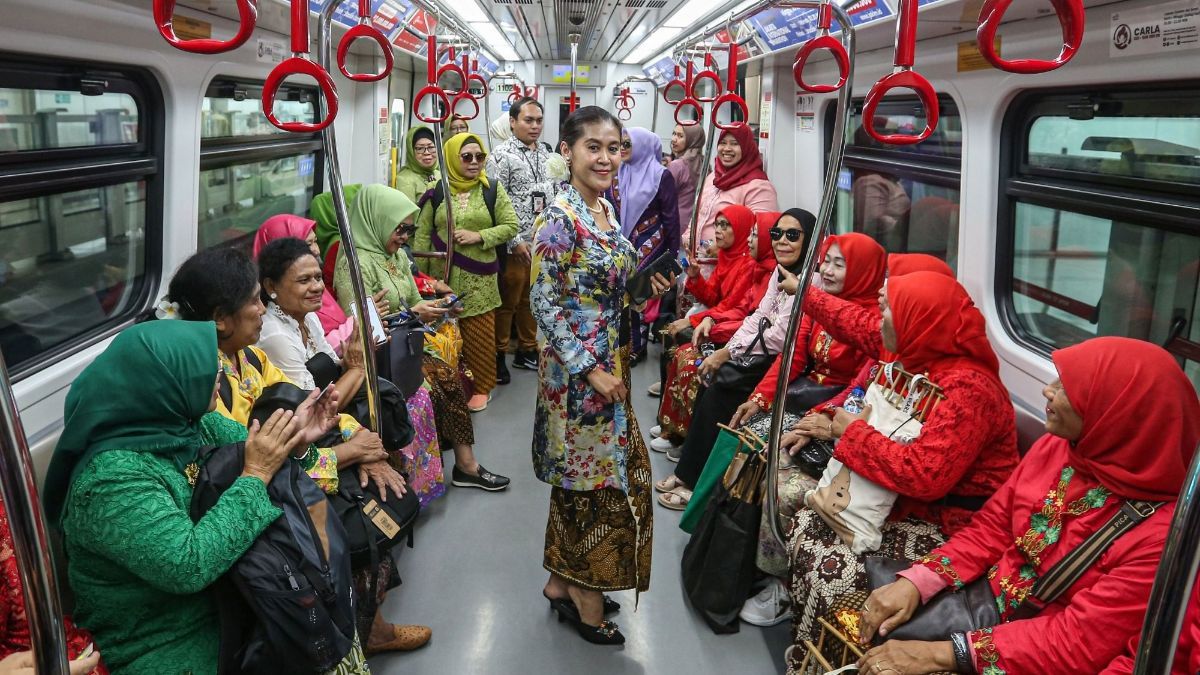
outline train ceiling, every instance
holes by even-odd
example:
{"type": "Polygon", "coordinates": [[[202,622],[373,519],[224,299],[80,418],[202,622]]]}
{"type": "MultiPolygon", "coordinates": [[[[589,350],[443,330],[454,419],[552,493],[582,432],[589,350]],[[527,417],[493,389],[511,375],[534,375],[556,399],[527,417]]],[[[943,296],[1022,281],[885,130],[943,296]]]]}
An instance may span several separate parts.
{"type": "MultiPolygon", "coordinates": [[[[600,62],[623,61],[659,29],[676,35],[638,62],[646,61],[707,26],[715,26],[735,10],[750,4],[751,0],[442,0],[443,6],[459,10],[463,3],[478,2],[478,7],[511,42],[516,55],[523,60],[567,60],[570,53],[570,33],[581,33],[579,60],[600,62]]],[[[921,0],[920,39],[948,34],[973,32],[982,0],[921,0]]],[[[857,5],[886,3],[889,17],[866,25],[860,32],[859,51],[890,47],[893,39],[895,7],[899,0],[836,0],[853,13],[857,5]]],[[[288,4],[282,0],[259,0],[259,26],[285,35],[288,29],[288,4]]],[[[180,0],[179,6],[236,20],[236,7],[233,0],[180,0]]],[[[1039,17],[1052,12],[1050,1],[1016,1],[1007,13],[1006,22],[1039,17]]],[[[397,49],[396,66],[408,69],[423,67],[423,59],[397,49]]],[[[1112,4],[1118,0],[1084,0],[1088,8],[1112,4]]],[[[146,0],[115,0],[133,6],[146,7],[146,0]]],[[[349,8],[355,0],[344,0],[349,8]]],[[[406,5],[409,0],[395,0],[406,5]]]]}

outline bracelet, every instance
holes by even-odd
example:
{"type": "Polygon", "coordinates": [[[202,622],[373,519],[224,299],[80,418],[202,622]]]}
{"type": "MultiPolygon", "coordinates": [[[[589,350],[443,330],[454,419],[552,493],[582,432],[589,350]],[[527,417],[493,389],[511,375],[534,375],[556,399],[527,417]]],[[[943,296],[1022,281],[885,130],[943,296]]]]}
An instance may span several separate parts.
{"type": "Polygon", "coordinates": [[[971,675],[976,674],[976,669],[971,654],[967,638],[965,632],[955,632],[950,635],[956,667],[956,672],[971,675]]]}

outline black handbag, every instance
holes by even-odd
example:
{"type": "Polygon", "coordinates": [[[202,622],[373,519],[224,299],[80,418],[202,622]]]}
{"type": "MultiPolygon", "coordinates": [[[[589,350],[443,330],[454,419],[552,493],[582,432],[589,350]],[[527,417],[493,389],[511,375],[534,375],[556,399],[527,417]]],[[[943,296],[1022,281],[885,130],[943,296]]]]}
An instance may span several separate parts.
{"type": "Polygon", "coordinates": [[[811,477],[820,480],[830,460],[833,456],[834,446],[832,442],[824,439],[810,438],[809,442],[792,457],[793,464],[802,472],[811,477]]]}
{"type": "Polygon", "coordinates": [[[720,367],[715,376],[715,383],[720,387],[736,390],[753,390],[763,378],[776,359],[775,355],[750,353],[759,345],[765,353],[765,332],[771,325],[770,320],[765,317],[759,320],[758,333],[745,350],[742,356],[732,358],[720,367]]]}
{"type": "Polygon", "coordinates": [[[377,372],[378,376],[395,384],[406,399],[412,396],[420,387],[424,378],[422,367],[424,344],[424,336],[428,329],[414,313],[402,312],[393,319],[389,319],[387,327],[390,340],[378,348],[375,353],[377,372]]]}
{"type": "Polygon", "coordinates": [[[789,384],[786,391],[785,406],[785,411],[802,417],[811,409],[828,400],[842,391],[844,387],[836,385],[826,385],[818,384],[811,379],[805,374],[789,384]]]}
{"type": "MultiPolygon", "coordinates": [[[[1150,516],[1164,503],[1128,500],[1106,524],[1087,538],[1039,578],[1023,601],[1014,611],[1010,620],[1020,620],[1033,617],[1067,590],[1096,562],[1116,539],[1150,516]]],[[[984,576],[955,591],[940,593],[920,608],[909,621],[890,631],[886,639],[932,641],[948,641],[953,633],[968,632],[997,625],[1001,621],[989,580],[984,576]]],[[[865,561],[869,587],[873,590],[896,581],[896,574],[909,568],[912,563],[883,557],[868,556],[865,561]]],[[[884,642],[876,635],[875,644],[884,642]]]]}
{"type": "MultiPolygon", "coordinates": [[[[406,398],[395,384],[383,378],[377,378],[380,399],[379,424],[379,434],[385,448],[391,452],[397,452],[411,443],[415,433],[408,414],[406,398]]],[[[319,353],[306,363],[306,367],[313,376],[317,388],[322,388],[335,381],[341,374],[340,368],[325,353],[319,353]]],[[[342,410],[356,419],[362,425],[369,426],[369,407],[364,383],[342,410]]]]}
{"type": "Polygon", "coordinates": [[[763,451],[735,456],[703,514],[684,550],[681,566],[682,582],[687,598],[713,632],[718,634],[735,633],[740,630],[739,613],[751,590],[756,574],[756,560],[759,530],[762,510],[763,482],[768,465],[763,451]]]}

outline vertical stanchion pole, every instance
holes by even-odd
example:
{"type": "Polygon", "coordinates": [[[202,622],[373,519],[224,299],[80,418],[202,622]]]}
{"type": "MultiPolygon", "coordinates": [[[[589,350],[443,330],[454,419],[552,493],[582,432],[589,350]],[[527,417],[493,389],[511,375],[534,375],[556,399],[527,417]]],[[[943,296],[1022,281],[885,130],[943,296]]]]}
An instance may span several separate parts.
{"type": "MultiPolygon", "coordinates": [[[[340,251],[347,259],[353,293],[357,309],[356,316],[364,352],[364,366],[369,418],[369,428],[377,433],[381,431],[379,420],[380,403],[374,353],[375,349],[369,317],[368,302],[373,302],[364,290],[361,270],[353,236],[349,226],[348,211],[343,189],[334,125],[330,124],[320,132],[323,150],[328,168],[329,181],[336,219],[341,238],[340,251]]],[[[330,30],[333,12],[342,0],[326,0],[318,20],[318,64],[329,72],[332,66],[332,35],[330,30]]]]}
{"type": "Polygon", "coordinates": [[[65,628],[50,549],[34,471],[16,400],[4,361],[0,355],[0,405],[4,419],[0,437],[0,494],[7,512],[24,599],[33,655],[37,673],[69,675],[69,663],[66,652],[65,628]]]}
{"type": "MultiPolygon", "coordinates": [[[[846,11],[838,3],[829,3],[842,27],[842,39],[849,58],[850,65],[845,84],[840,89],[832,144],[823,187],[822,200],[812,238],[807,242],[804,261],[783,347],[780,373],[790,373],[803,312],[803,300],[808,290],[819,246],[829,228],[836,202],[838,177],[841,171],[846,142],[846,128],[848,121],[855,60],[855,30],[846,11]]],[[[780,376],[777,383],[768,442],[768,467],[766,505],[771,532],[780,545],[786,548],[777,501],[779,452],[788,382],[788,377],[780,376]]],[[[787,2],[789,7],[809,7],[819,9],[822,2],[787,2]]]]}

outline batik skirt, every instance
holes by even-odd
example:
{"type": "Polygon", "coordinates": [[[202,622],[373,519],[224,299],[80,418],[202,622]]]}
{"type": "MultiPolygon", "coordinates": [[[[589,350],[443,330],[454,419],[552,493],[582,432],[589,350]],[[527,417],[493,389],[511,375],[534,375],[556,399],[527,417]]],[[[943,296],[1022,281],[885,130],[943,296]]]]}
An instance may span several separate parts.
{"type": "Polygon", "coordinates": [[[698,369],[697,361],[701,360],[700,352],[690,343],[676,348],[667,368],[667,373],[662,390],[662,397],[659,410],[658,421],[665,436],[680,444],[686,436],[690,426],[694,407],[702,384],[698,369]]]}

